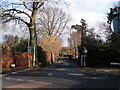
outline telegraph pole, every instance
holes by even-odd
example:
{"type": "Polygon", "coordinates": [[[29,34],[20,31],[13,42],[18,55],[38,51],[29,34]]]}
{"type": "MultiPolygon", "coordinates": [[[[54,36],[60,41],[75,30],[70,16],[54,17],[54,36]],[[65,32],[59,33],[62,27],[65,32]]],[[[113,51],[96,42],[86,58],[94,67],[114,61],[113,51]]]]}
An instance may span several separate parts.
{"type": "MultiPolygon", "coordinates": [[[[84,41],[84,31],[85,27],[84,29],[85,21],[84,19],[80,19],[82,20],[80,21],[82,24],[81,37],[81,46],[83,49],[84,41]]],[[[81,55],[83,54],[83,50],[82,53],[80,53],[81,62],[81,66],[84,66],[85,61],[84,60],[84,55],[81,55]]]]}
{"type": "Polygon", "coordinates": [[[85,20],[83,19],[81,19],[80,23],[81,21],[82,25],[81,36],[81,47],[83,45],[84,35],[84,30],[85,20]]]}

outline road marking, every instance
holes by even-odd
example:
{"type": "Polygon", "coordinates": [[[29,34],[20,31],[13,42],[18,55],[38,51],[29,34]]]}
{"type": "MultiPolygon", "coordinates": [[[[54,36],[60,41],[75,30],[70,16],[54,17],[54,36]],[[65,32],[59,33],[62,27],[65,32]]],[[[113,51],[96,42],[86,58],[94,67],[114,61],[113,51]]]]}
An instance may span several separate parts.
{"type": "Polygon", "coordinates": [[[4,75],[0,75],[0,77],[3,77],[8,75],[6,74],[2,74],[4,75]]]}
{"type": "Polygon", "coordinates": [[[6,77],[6,79],[10,79],[10,77],[6,77]]]}
{"type": "Polygon", "coordinates": [[[25,81],[22,79],[16,79],[19,81],[25,81]]]}
{"type": "Polygon", "coordinates": [[[92,77],[92,79],[102,79],[109,78],[107,76],[101,77],[99,77],[95,76],[97,77],[92,77]]]}
{"type": "Polygon", "coordinates": [[[21,81],[30,82],[34,82],[36,80],[28,80],[22,79],[18,79],[7,77],[4,78],[8,80],[21,81]]]}
{"type": "Polygon", "coordinates": [[[24,71],[18,71],[18,73],[22,72],[24,71]]]}
{"type": "Polygon", "coordinates": [[[26,80],[29,82],[34,82],[36,80],[26,80]]]}
{"type": "Polygon", "coordinates": [[[85,74],[80,74],[74,73],[70,73],[67,75],[74,76],[83,76],[85,74]]]}
{"type": "Polygon", "coordinates": [[[81,71],[85,71],[87,70],[83,70],[81,71]]]}
{"type": "Polygon", "coordinates": [[[19,72],[13,72],[10,74],[17,74],[19,72]]]}
{"type": "Polygon", "coordinates": [[[51,73],[47,74],[50,75],[54,75],[51,73]]]}
{"type": "Polygon", "coordinates": [[[96,77],[92,77],[92,79],[98,79],[96,77]]]}

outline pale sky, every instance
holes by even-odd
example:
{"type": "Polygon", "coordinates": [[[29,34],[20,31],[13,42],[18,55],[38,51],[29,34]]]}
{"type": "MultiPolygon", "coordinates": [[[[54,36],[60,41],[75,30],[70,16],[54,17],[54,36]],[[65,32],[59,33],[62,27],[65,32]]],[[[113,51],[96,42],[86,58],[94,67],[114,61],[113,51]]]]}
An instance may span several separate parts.
{"type": "MultiPolygon", "coordinates": [[[[71,15],[72,19],[72,20],[69,25],[81,24],[80,21],[81,19],[85,19],[87,24],[88,24],[89,27],[94,27],[95,29],[97,22],[106,21],[107,12],[108,14],[109,12],[111,7],[113,7],[117,2],[118,4],[119,0],[65,0],[68,4],[69,5],[67,9],[67,12],[71,15]]],[[[64,46],[67,46],[67,37],[66,35],[64,39],[63,37],[64,41],[64,46]]]]}
{"type": "Polygon", "coordinates": [[[68,9],[68,10],[71,14],[73,19],[72,23],[76,23],[78,24],[80,23],[80,19],[82,18],[86,20],[90,26],[95,26],[93,25],[97,22],[95,21],[100,21],[104,20],[104,18],[109,11],[110,8],[114,6],[114,4],[118,2],[120,0],[64,0],[69,3],[67,4],[71,4],[70,5],[68,9]]]}
{"type": "MultiPolygon", "coordinates": [[[[62,8],[64,8],[65,12],[69,14],[72,18],[71,22],[69,23],[69,27],[71,27],[71,25],[80,24],[81,24],[80,21],[81,19],[85,19],[87,24],[88,24],[89,27],[95,27],[97,22],[101,21],[105,21],[105,16],[106,18],[107,13],[109,13],[109,9],[114,6],[115,3],[119,2],[119,0],[62,0],[64,1],[69,5],[65,6],[61,5],[62,8]]],[[[63,42],[63,46],[67,46],[67,41],[68,35],[64,36],[62,36],[63,42]]]]}

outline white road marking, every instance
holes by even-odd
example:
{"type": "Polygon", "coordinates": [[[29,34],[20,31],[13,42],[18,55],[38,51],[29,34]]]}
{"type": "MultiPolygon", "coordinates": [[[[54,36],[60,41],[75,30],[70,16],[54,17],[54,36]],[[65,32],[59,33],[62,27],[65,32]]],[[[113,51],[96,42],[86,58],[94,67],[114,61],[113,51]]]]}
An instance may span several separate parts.
{"type": "Polygon", "coordinates": [[[2,74],[4,75],[0,75],[0,77],[3,77],[7,75],[8,74],[2,74]]]}
{"type": "Polygon", "coordinates": [[[19,81],[25,81],[22,79],[16,79],[19,81]]]}
{"type": "Polygon", "coordinates": [[[26,80],[29,82],[34,82],[36,80],[26,80]]]}
{"type": "Polygon", "coordinates": [[[10,74],[15,74],[19,72],[13,72],[10,74]]]}
{"type": "Polygon", "coordinates": [[[50,75],[54,75],[51,73],[47,74],[50,75]]]}
{"type": "Polygon", "coordinates": [[[36,80],[28,80],[22,79],[18,79],[7,77],[5,77],[5,79],[10,80],[21,81],[30,82],[34,82],[36,80]]]}
{"type": "Polygon", "coordinates": [[[83,70],[81,71],[85,71],[87,70],[83,70]]]}
{"type": "Polygon", "coordinates": [[[92,79],[104,79],[108,77],[106,76],[104,77],[92,77],[92,79]]]}
{"type": "Polygon", "coordinates": [[[92,79],[98,79],[96,77],[92,77],[92,79]]]}
{"type": "Polygon", "coordinates": [[[10,79],[10,77],[6,77],[6,79],[10,79]]]}
{"type": "Polygon", "coordinates": [[[77,73],[79,74],[75,73],[70,73],[67,75],[74,76],[83,76],[84,74],[77,73]]]}

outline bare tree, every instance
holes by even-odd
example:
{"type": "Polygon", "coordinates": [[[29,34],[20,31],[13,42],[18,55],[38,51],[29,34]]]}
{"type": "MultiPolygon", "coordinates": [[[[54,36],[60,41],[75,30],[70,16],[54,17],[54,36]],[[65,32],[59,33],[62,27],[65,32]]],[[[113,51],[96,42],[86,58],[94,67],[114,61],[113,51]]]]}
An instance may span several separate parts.
{"type": "Polygon", "coordinates": [[[61,46],[61,42],[60,42],[61,40],[59,38],[63,33],[67,26],[68,22],[70,19],[69,15],[66,15],[65,11],[64,13],[62,9],[58,8],[46,7],[48,8],[45,8],[42,12],[41,14],[40,12],[40,18],[38,19],[39,25],[37,26],[39,26],[37,30],[39,35],[44,36],[41,39],[41,45],[43,49],[43,50],[48,51],[52,53],[56,53],[54,54],[58,53],[59,50],[60,52],[61,46]]]}
{"type": "Polygon", "coordinates": [[[30,47],[33,42],[34,46],[34,62],[33,64],[34,66],[37,61],[37,57],[36,59],[37,55],[37,43],[36,28],[36,23],[37,19],[36,18],[38,14],[40,8],[42,8],[42,7],[47,0],[43,1],[45,0],[41,0],[40,2],[32,2],[28,3],[24,2],[19,3],[19,5],[25,6],[23,7],[27,10],[29,11],[25,12],[25,11],[20,9],[19,7],[19,9],[14,7],[13,6],[14,5],[18,4],[17,3],[9,3],[10,6],[11,4],[12,5],[12,9],[11,7],[10,9],[9,6],[7,7],[9,8],[4,8],[3,9],[3,22],[8,22],[12,20],[17,20],[24,23],[24,24],[28,26],[29,30],[30,38],[30,47]],[[25,15],[27,19],[24,18],[25,15]]]}
{"type": "MultiPolygon", "coordinates": [[[[112,33],[111,27],[109,23],[105,22],[98,22],[97,27],[98,25],[98,31],[100,31],[100,34],[98,35],[104,35],[104,37],[107,41],[109,37],[112,33]]],[[[100,38],[101,38],[101,37],[100,36],[100,38]]]]}
{"type": "MultiPolygon", "coordinates": [[[[53,1],[51,0],[39,0],[39,3],[38,1],[34,2],[21,2],[25,0],[22,0],[19,4],[18,2],[13,3],[15,2],[9,3],[4,3],[6,4],[2,6],[3,13],[2,18],[4,23],[5,21],[5,23],[13,20],[16,21],[20,21],[17,23],[21,22],[23,23],[28,27],[30,36],[30,46],[31,46],[33,42],[34,52],[34,60],[33,65],[34,67],[36,63],[37,65],[37,42],[36,27],[37,19],[39,12],[39,10],[40,12],[42,8],[43,10],[43,6],[44,6],[46,2],[53,1]],[[16,5],[18,5],[21,7],[16,7],[16,5]]],[[[60,2],[60,0],[59,0],[55,2],[60,2]]]]}
{"type": "Polygon", "coordinates": [[[54,35],[54,37],[60,37],[61,35],[64,31],[67,26],[68,21],[70,20],[70,16],[68,15],[66,15],[65,11],[64,13],[62,9],[58,8],[55,8],[49,7],[45,9],[40,14],[39,22],[40,26],[39,28],[38,26],[38,33],[39,33],[44,36],[54,35]]]}
{"type": "Polygon", "coordinates": [[[81,36],[80,32],[76,31],[78,32],[72,32],[71,36],[70,34],[69,42],[71,47],[71,52],[72,50],[73,55],[75,55],[75,60],[78,53],[78,46],[80,45],[81,39],[80,40],[81,36]]]}
{"type": "Polygon", "coordinates": [[[50,57],[51,56],[52,57],[51,61],[53,64],[54,60],[54,54],[56,54],[57,55],[61,49],[62,47],[62,42],[60,38],[55,38],[54,35],[48,35],[50,36],[45,37],[47,36],[44,36],[40,39],[39,44],[42,48],[43,50],[51,53],[50,57]]]}
{"type": "Polygon", "coordinates": [[[14,36],[10,35],[6,35],[2,38],[4,39],[5,46],[6,44],[6,49],[9,50],[10,50],[10,44],[11,46],[14,42],[14,36]]]}

